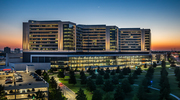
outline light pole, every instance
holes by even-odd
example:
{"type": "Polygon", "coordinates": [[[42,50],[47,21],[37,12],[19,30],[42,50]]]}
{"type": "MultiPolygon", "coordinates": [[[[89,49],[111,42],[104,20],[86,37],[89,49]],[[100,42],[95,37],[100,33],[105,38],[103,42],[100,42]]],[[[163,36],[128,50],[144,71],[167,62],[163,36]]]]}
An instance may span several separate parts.
{"type": "MultiPolygon", "coordinates": [[[[14,67],[12,67],[13,69],[13,74],[14,86],[16,86],[15,78],[14,73],[14,67]]],[[[16,98],[16,88],[15,90],[15,100],[16,98]]]]}

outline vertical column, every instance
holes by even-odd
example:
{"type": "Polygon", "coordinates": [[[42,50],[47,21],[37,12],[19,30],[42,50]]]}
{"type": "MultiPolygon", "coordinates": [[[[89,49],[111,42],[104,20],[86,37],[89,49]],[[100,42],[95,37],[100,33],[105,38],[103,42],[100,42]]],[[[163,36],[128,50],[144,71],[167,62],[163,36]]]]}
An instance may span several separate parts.
{"type": "Polygon", "coordinates": [[[61,38],[61,29],[62,31],[61,26],[61,22],[58,22],[58,50],[61,50],[61,40],[60,42],[61,38]]]}
{"type": "Polygon", "coordinates": [[[141,51],[145,51],[145,30],[143,28],[141,31],[141,51]]]}
{"type": "Polygon", "coordinates": [[[23,46],[22,44],[23,48],[22,46],[23,50],[29,50],[29,44],[28,46],[29,38],[29,23],[23,23],[23,42],[22,40],[23,46]]]}
{"type": "Polygon", "coordinates": [[[116,31],[117,31],[116,35],[117,33],[117,42],[116,40],[117,46],[116,44],[117,48],[117,51],[119,51],[119,31],[117,27],[116,31]]]}
{"type": "Polygon", "coordinates": [[[63,24],[61,23],[57,24],[60,25],[58,29],[58,32],[60,36],[58,38],[59,50],[62,51],[63,51],[63,24]]]}
{"type": "Polygon", "coordinates": [[[106,46],[105,44],[106,48],[106,51],[110,51],[110,27],[106,26],[106,46]]]}

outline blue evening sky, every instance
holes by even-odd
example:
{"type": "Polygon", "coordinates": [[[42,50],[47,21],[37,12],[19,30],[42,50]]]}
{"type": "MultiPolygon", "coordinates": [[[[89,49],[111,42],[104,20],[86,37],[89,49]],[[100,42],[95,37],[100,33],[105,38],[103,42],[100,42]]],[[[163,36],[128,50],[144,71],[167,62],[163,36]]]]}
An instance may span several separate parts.
{"type": "MultiPolygon", "coordinates": [[[[180,0],[0,0],[0,42],[5,42],[0,44],[0,49],[8,43],[12,45],[6,45],[14,48],[11,43],[13,40],[17,47],[21,48],[22,34],[22,22],[26,22],[29,20],[54,20],[71,21],[77,24],[98,24],[115,25],[119,27],[131,27],[150,28],[152,32],[152,48],[155,50],[161,50],[156,47],[157,43],[171,42],[173,46],[175,43],[180,42],[180,4],[180,0]],[[6,39],[10,36],[12,40],[6,39]]],[[[177,49],[180,44],[178,44],[177,47],[175,46],[177,49]]],[[[171,49],[167,47],[168,50],[171,49]]]]}

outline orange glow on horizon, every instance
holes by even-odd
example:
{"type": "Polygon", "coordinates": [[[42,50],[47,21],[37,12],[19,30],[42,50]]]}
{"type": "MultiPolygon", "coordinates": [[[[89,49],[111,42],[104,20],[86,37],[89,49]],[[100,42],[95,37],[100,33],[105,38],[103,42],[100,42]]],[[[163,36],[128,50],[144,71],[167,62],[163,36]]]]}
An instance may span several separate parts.
{"type": "Polygon", "coordinates": [[[163,42],[165,43],[155,43],[151,45],[151,50],[168,50],[169,51],[173,49],[174,51],[174,49],[178,51],[180,50],[180,44],[176,43],[169,43],[163,42]]]}

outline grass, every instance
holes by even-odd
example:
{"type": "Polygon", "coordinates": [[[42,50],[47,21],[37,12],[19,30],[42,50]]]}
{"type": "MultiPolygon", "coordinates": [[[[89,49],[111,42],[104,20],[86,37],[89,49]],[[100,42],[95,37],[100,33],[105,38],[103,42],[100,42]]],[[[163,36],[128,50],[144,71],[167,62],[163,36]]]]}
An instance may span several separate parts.
{"type": "MultiPolygon", "coordinates": [[[[92,93],[86,90],[86,85],[81,85],[80,83],[80,79],[79,81],[80,76],[79,74],[75,74],[76,76],[77,84],[73,85],[74,84],[68,84],[69,75],[68,77],[67,75],[64,79],[60,79],[60,81],[73,91],[76,93],[79,89],[80,88],[82,88],[88,99],[89,100],[93,99],[92,98],[92,93]]],[[[169,74],[168,76],[170,85],[171,93],[179,97],[180,97],[180,88],[178,88],[178,81],[177,83],[175,75],[171,75],[174,74],[174,68],[170,68],[170,66],[168,62],[165,63],[167,63],[166,66],[168,68],[166,68],[169,74]]],[[[155,68],[155,70],[153,80],[152,86],[156,88],[160,89],[159,83],[160,75],[161,68],[160,65],[155,68]]],[[[150,89],[151,93],[147,93],[147,96],[146,97],[150,100],[157,100],[159,99],[159,95],[160,95],[159,91],[154,90],[150,89]]],[[[125,99],[126,100],[132,100],[134,96],[137,92],[138,90],[138,86],[132,86],[133,90],[131,93],[126,94],[125,99]]],[[[135,84],[141,84],[143,78],[145,78],[146,72],[142,72],[144,73],[141,73],[141,75],[138,75],[138,79],[135,79],[135,84]]],[[[103,95],[103,98],[106,94],[107,93],[102,90],[103,85],[99,85],[99,87],[97,84],[97,89],[101,91],[103,95]]],[[[115,92],[116,87],[114,90],[115,91],[108,93],[112,95],[109,96],[113,96],[115,92]]],[[[176,100],[173,96],[172,99],[172,100],[176,100]]],[[[112,79],[112,75],[111,74],[110,80],[112,79]]],[[[86,76],[88,76],[90,75],[86,73],[86,76]]],[[[128,77],[128,75],[124,76],[127,77],[128,77]]],[[[93,79],[94,81],[96,80],[94,79],[93,79]]],[[[104,81],[106,81],[105,78],[104,81]]],[[[118,80],[121,81],[123,80],[118,80]]]]}
{"type": "MultiPolygon", "coordinates": [[[[73,85],[74,84],[69,84],[68,82],[69,76],[67,76],[63,79],[60,79],[60,83],[61,82],[69,88],[74,92],[77,93],[80,88],[84,90],[84,92],[86,95],[88,99],[89,100],[93,99],[92,98],[92,93],[86,90],[86,85],[82,85],[80,84],[80,80],[77,79],[80,79],[76,77],[77,84],[73,85]]],[[[78,77],[80,77],[79,75],[78,77]]],[[[76,75],[77,75],[77,74],[76,73],[76,75]]]]}

